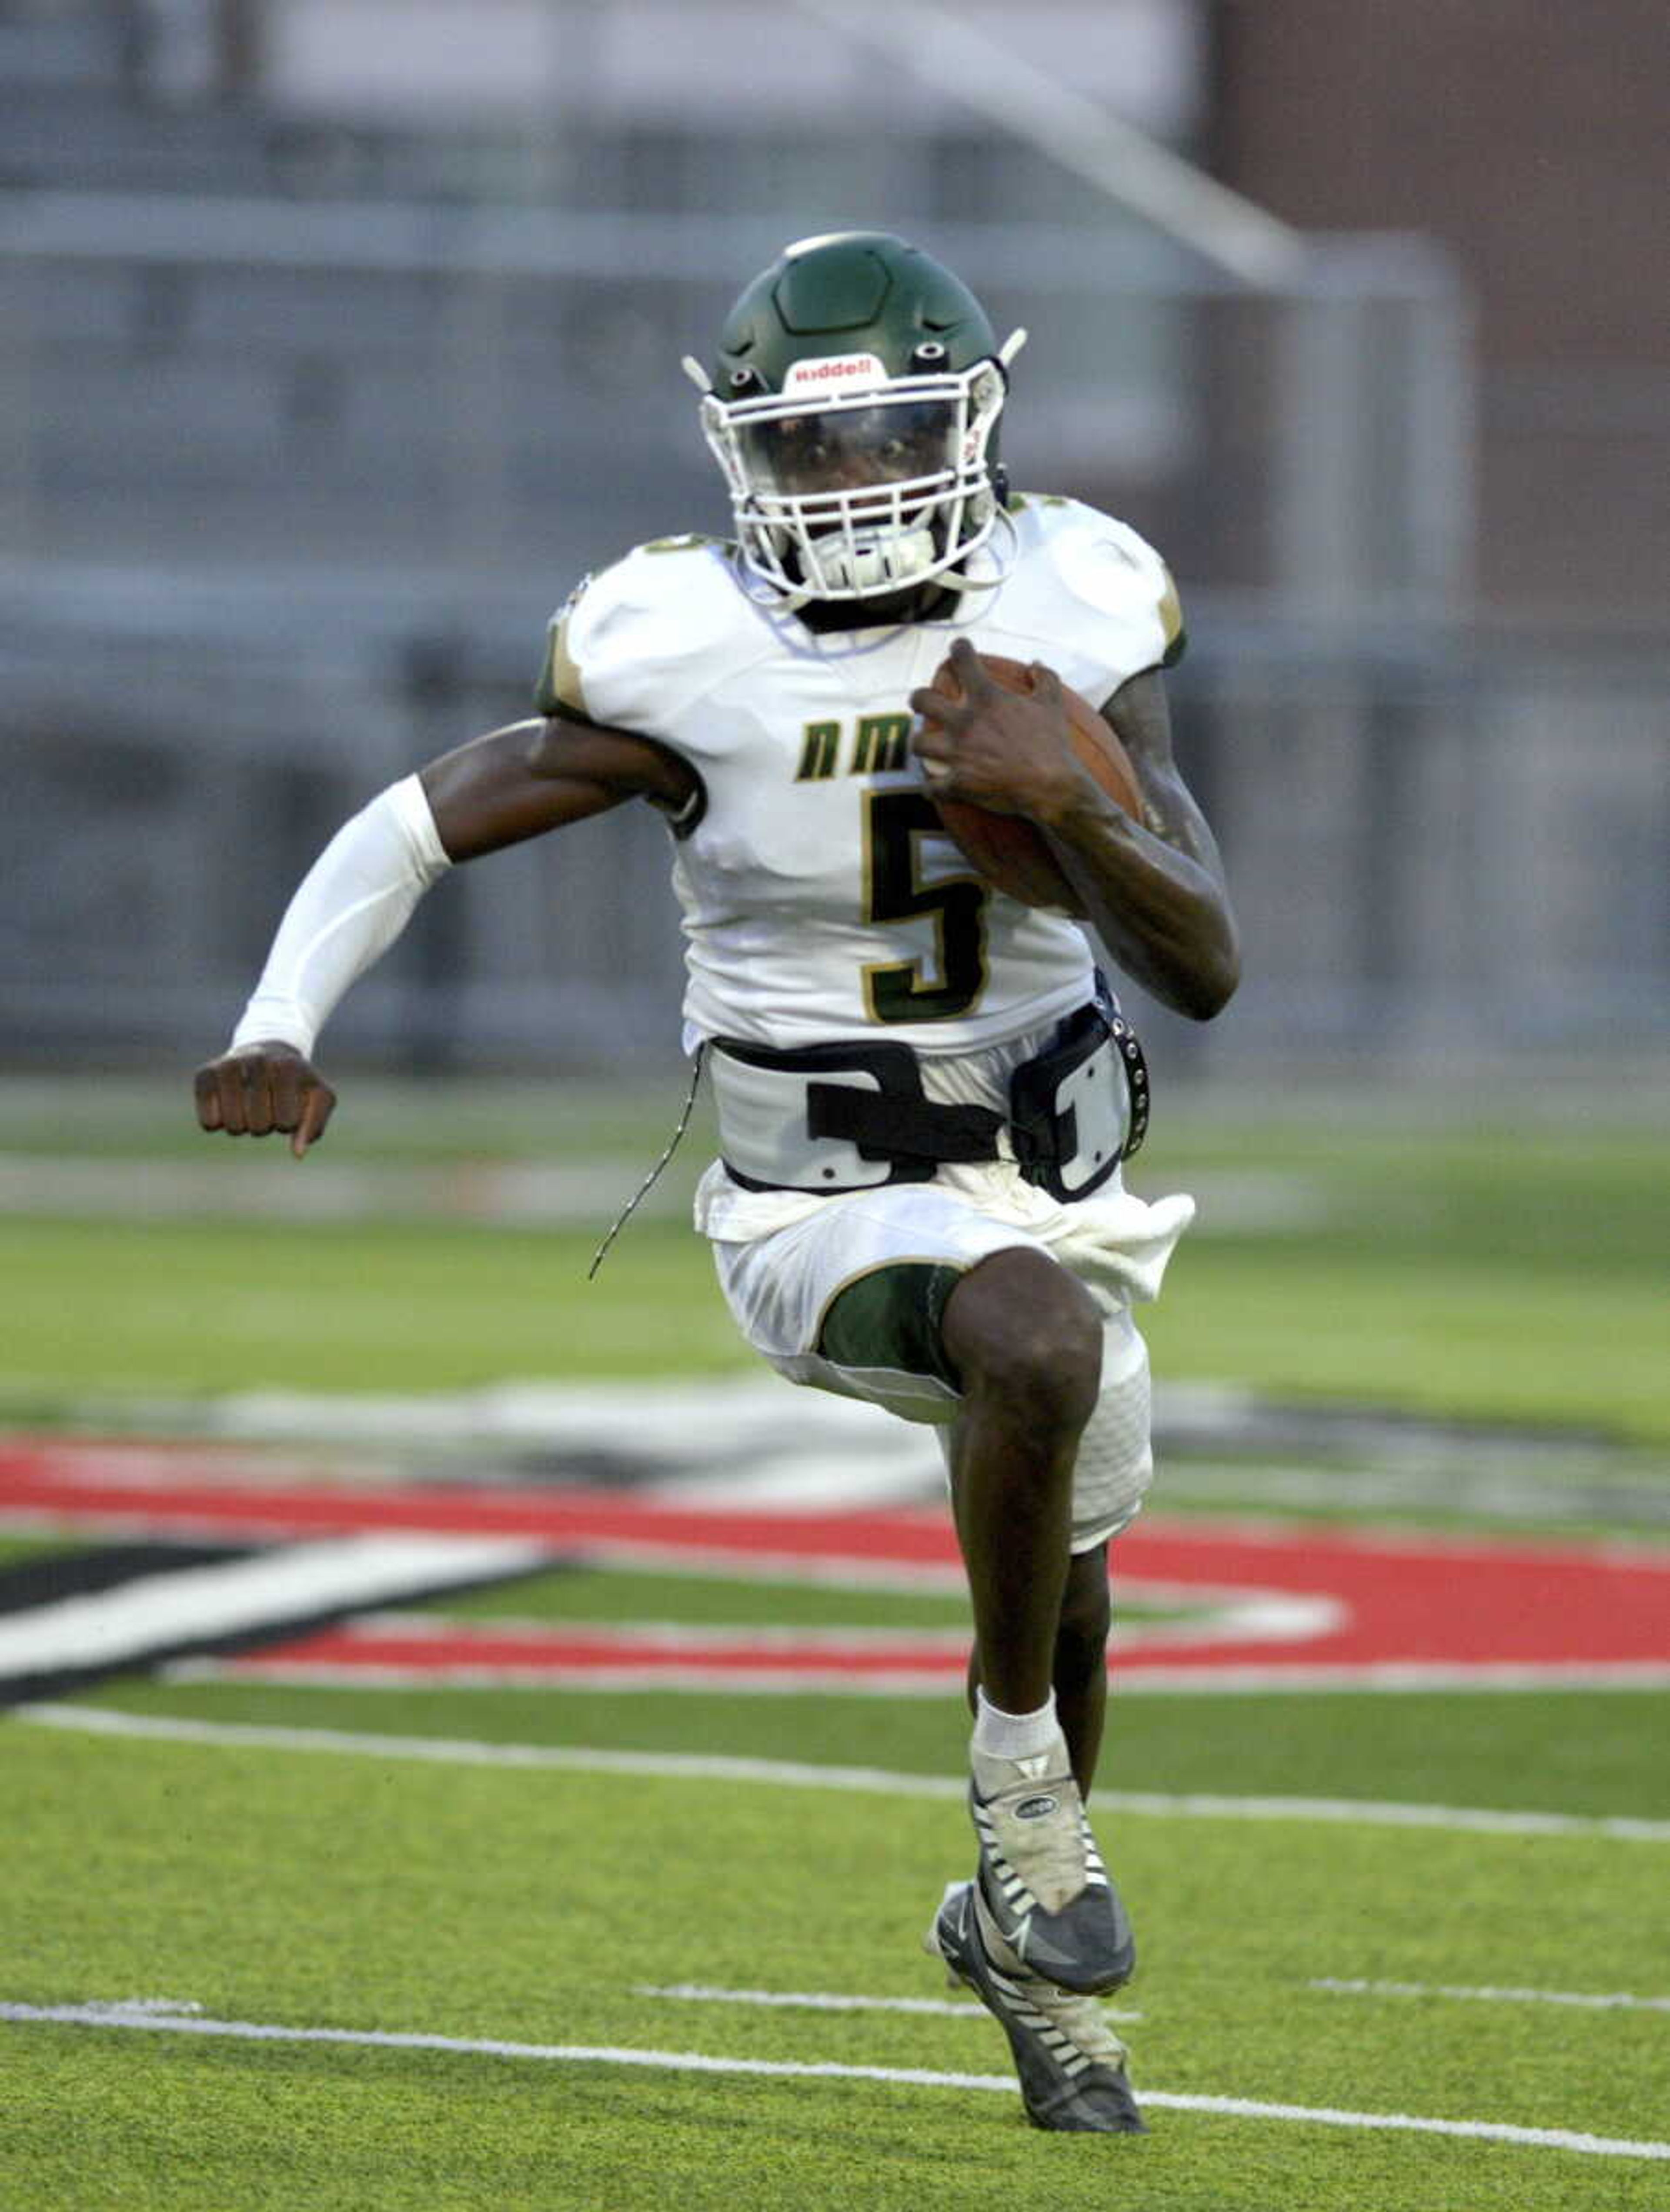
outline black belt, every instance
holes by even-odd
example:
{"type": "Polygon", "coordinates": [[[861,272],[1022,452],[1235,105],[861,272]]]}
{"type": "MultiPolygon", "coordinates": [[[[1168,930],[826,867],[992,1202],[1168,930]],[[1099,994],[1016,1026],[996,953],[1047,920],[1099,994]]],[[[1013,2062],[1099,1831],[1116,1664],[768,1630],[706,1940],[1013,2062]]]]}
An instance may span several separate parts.
{"type": "Polygon", "coordinates": [[[817,1079],[807,1085],[807,1125],[810,1136],[836,1138],[854,1143],[862,1158],[872,1160],[896,1158],[938,1164],[987,1162],[999,1157],[998,1139],[1006,1118],[993,1109],[938,1103],[923,1097],[866,1090],[817,1079]]]}

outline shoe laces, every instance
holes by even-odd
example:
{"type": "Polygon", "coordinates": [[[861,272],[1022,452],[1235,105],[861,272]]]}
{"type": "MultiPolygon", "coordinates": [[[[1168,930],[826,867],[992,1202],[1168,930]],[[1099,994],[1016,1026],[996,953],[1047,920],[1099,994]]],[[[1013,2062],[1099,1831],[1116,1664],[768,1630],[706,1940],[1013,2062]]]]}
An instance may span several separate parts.
{"type": "Polygon", "coordinates": [[[1038,1977],[1023,1974],[1011,1977],[1022,1991],[1028,2004],[1050,2021],[1086,2058],[1117,2072],[1126,2068],[1129,2051],[1112,2030],[1100,2005],[1094,1997],[1066,1991],[1038,1977]]]}
{"type": "MultiPolygon", "coordinates": [[[[1034,1896],[1049,1911],[1058,1910],[1084,1890],[1092,1871],[1086,1849],[1082,1800],[1071,1774],[1057,1771],[1039,1778],[1007,1782],[990,1796],[981,1793],[981,1808],[991,1821],[1009,1860],[1034,1896]],[[1046,1795],[1057,1800],[1054,1811],[1023,1820],[1015,1817],[1017,1806],[1046,1795]]],[[[976,1756],[975,1763],[976,1790],[991,1780],[998,1762],[976,1756]]]]}
{"type": "Polygon", "coordinates": [[[1016,1990],[1025,2004],[1055,2027],[1086,2058],[1117,2071],[1126,2067],[1129,2050],[1112,2031],[1102,2006],[1094,1996],[1068,1991],[1026,1969],[996,1924],[975,1885],[973,1903],[981,1941],[992,1967],[1016,1990]]]}
{"type": "Polygon", "coordinates": [[[1024,1825],[1017,1822],[1006,1826],[1005,1836],[1011,1859],[1033,1893],[1047,1909],[1056,1909],[1078,1895],[1087,1887],[1088,1869],[1082,1829],[1081,1810],[1076,1789],[1069,1783],[1061,1793],[1063,1801],[1058,1812],[1024,1825]]]}

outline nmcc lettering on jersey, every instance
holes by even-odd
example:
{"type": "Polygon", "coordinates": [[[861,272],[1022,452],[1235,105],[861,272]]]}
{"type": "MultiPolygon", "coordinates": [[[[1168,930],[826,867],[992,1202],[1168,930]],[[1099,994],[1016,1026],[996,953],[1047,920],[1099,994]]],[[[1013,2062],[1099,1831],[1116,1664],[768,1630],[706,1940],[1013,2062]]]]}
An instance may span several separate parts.
{"type": "Polygon", "coordinates": [[[843,750],[847,753],[849,775],[898,773],[908,768],[913,719],[909,713],[884,713],[858,716],[850,746],[843,747],[843,723],[835,720],[820,720],[806,723],[796,781],[832,779],[836,775],[843,750]]]}

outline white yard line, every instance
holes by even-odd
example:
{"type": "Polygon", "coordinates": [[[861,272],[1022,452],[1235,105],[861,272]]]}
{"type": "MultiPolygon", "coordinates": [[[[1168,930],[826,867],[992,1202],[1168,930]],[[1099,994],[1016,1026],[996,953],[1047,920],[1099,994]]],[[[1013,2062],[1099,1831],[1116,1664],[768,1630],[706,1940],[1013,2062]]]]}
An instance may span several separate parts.
{"type": "Polygon", "coordinates": [[[726,1625],[648,1620],[563,1622],[534,1617],[454,1615],[442,1610],[408,1612],[380,1607],[357,1616],[350,1631],[373,1643],[381,1636],[445,1638],[465,1645],[474,1642],[540,1644],[567,1636],[578,1641],[609,1639],[624,1657],[639,1651],[653,1656],[673,1650],[693,1652],[732,1651],[741,1646],[762,1653],[862,1650],[878,1647],[930,1659],[951,1657],[966,1663],[969,1631],[961,1621],[941,1628],[921,1626],[794,1625],[766,1622],[726,1625]]]}
{"type": "Polygon", "coordinates": [[[1382,1980],[1321,1978],[1311,1979],[1308,1986],[1323,1992],[1349,1996],[1406,1997],[1433,1997],[1494,2003],[1532,2002],[1597,2010],[1637,2010],[1670,2013],[1670,1996],[1644,1996],[1624,1992],[1588,1993],[1506,1987],[1441,1985],[1382,1980]]]}
{"type": "MultiPolygon", "coordinates": [[[[192,1160],[122,1156],[88,1157],[0,1151],[0,1215],[50,1214],[100,1219],[155,1220],[231,1218],[365,1221],[402,1215],[476,1221],[591,1225],[598,1218],[600,1188],[629,1187],[641,1170],[632,1159],[604,1159],[585,1168],[537,1162],[311,1162],[305,1190],[299,1177],[233,1175],[220,1157],[192,1160]]],[[[689,1202],[674,1185],[659,1189],[646,1201],[655,1212],[674,1216],[689,1202]]]]}
{"type": "MultiPolygon", "coordinates": [[[[170,1662],[168,1679],[216,1681],[257,1679],[301,1687],[398,1690],[414,1687],[487,1689],[570,1688],[596,1692],[726,1693],[738,1697],[813,1695],[900,1698],[943,1698],[961,1681],[961,1668],[858,1673],[841,1666],[825,1670],[708,1667],[692,1662],[672,1669],[644,1657],[606,1664],[589,1661],[531,1666],[509,1661],[475,1663],[459,1658],[404,1664],[355,1659],[324,1660],[258,1651],[170,1662]]],[[[1174,1668],[1149,1662],[1139,1650],[1118,1668],[1118,1690],[1122,1698],[1151,1695],[1382,1694],[1400,1692],[1541,1692],[1553,1690],[1655,1691],[1670,1687],[1670,1662],[1634,1662],[1493,1666],[1399,1663],[1344,1668],[1174,1668]]],[[[957,1649],[966,1651],[966,1632],[958,1633],[957,1649]]]]}
{"type": "MultiPolygon", "coordinates": [[[[253,1218],[360,1220],[407,1215],[484,1222],[592,1226],[598,1218],[601,1190],[631,1188],[642,1171],[635,1158],[604,1158],[582,1166],[536,1159],[469,1159],[413,1162],[309,1160],[306,1190],[300,1177],[239,1175],[222,1156],[169,1159],[136,1155],[87,1156],[9,1148],[0,1152],[0,1214],[133,1219],[253,1218]]],[[[1315,1227],[1333,1210],[1324,1186],[1298,1173],[1197,1170],[1193,1185],[1207,1218],[1202,1233],[1217,1237],[1315,1227]]],[[[684,1181],[677,1176],[649,1194],[645,1203],[668,1218],[685,1212],[689,1201],[684,1181]]]]}
{"type": "MultiPolygon", "coordinates": [[[[301,1687],[390,1691],[416,1687],[480,1690],[560,1688],[595,1692],[688,1694],[715,1692],[738,1697],[840,1696],[886,1698],[953,1698],[960,1692],[964,1668],[857,1674],[848,1669],[733,1668],[687,1665],[673,1670],[643,1661],[611,1665],[555,1663],[536,1667],[452,1661],[444,1667],[309,1660],[256,1652],[234,1662],[218,1657],[169,1663],[166,1679],[181,1681],[258,1681],[301,1687]]],[[[967,1635],[959,1643],[966,1654],[967,1635]]]]}
{"type": "MultiPolygon", "coordinates": [[[[966,1778],[748,1758],[658,1753],[634,1753],[216,1722],[45,1702],[15,1707],[15,1717],[35,1725],[108,1736],[477,1766],[562,1770],[673,1779],[714,1780],[961,1801],[967,1792],[966,1778]]],[[[1478,1809],[1369,1801],[1098,1791],[1096,1804],[1110,1812],[1141,1817],[1291,1821],[1655,1843],[1670,1842],[1670,1820],[1478,1809]]]]}
{"type": "MultiPolygon", "coordinates": [[[[1314,1664],[1173,1667],[1147,1656],[1148,1637],[1122,1645],[1115,1631],[1114,1674],[1120,1698],[1134,1695],[1271,1695],[1274,1694],[1524,1692],[1561,1690],[1655,1691],[1670,1686],[1670,1662],[1656,1660],[1470,1662],[1397,1661],[1345,1665],[1314,1664]]],[[[1220,1640],[1205,1632],[1193,1641],[1220,1640]]]]}
{"type": "MultiPolygon", "coordinates": [[[[0,2021],[272,2042],[426,2051],[555,2063],[626,2065],[661,2070],[796,2079],[865,2081],[896,2085],[1016,2094],[1011,2076],[818,2062],[771,2061],[626,2047],[529,2044],[416,2033],[292,2027],[183,2015],[172,2018],[151,2010],[108,2004],[44,2006],[0,2002],[0,2021]]],[[[1292,2106],[1234,2097],[1144,2091],[1141,2101],[1152,2108],[1368,2130],[1390,2130],[1489,2141],[1593,2155],[1670,2161],[1670,2142],[1611,2138],[1581,2130],[1292,2106]]]]}
{"type": "MultiPolygon", "coordinates": [[[[634,1985],[633,1994],[659,2000],[733,2004],[765,2008],[805,2009],[840,2013],[880,2012],[985,2021],[989,2016],[975,1998],[938,1999],[874,1996],[822,1992],[785,1992],[732,1989],[692,1984],[667,1985],[634,1985]]],[[[1108,2018],[1124,2023],[1140,2021],[1141,2013],[1102,2008],[1108,2018]]]]}

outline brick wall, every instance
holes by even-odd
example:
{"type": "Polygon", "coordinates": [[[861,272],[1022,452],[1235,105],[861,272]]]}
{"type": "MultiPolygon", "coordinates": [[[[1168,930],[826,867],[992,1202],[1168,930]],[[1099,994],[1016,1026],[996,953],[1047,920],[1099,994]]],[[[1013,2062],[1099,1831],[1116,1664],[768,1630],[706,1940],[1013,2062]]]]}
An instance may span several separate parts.
{"type": "Polygon", "coordinates": [[[1670,307],[1665,238],[1670,198],[1670,31],[1661,0],[1606,0],[1604,6],[1555,5],[1546,0],[1221,0],[1214,11],[1215,99],[1206,155],[1219,175],[1302,227],[1423,230],[1453,248],[1477,289],[1481,359],[1480,612],[1511,619],[1664,629],[1666,547],[1670,542],[1670,307]]]}

